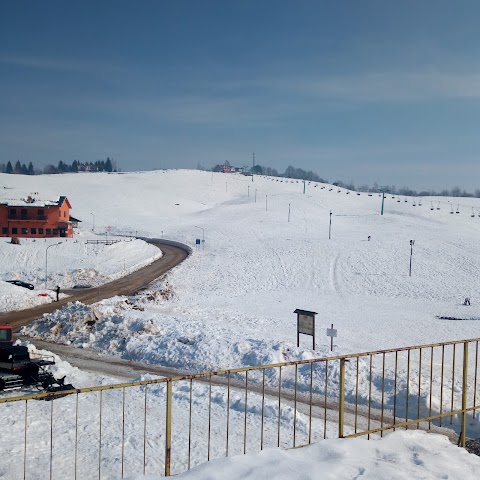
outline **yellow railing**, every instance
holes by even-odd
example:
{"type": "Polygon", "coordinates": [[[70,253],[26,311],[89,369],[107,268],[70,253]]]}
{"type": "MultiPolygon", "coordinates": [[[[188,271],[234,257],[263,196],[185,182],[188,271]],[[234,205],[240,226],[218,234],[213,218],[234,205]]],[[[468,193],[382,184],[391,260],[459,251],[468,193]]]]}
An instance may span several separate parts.
{"type": "Polygon", "coordinates": [[[9,478],[119,478],[136,473],[173,475],[215,458],[254,452],[269,447],[296,448],[327,438],[383,435],[386,430],[414,427],[446,433],[464,447],[467,436],[479,436],[479,423],[476,417],[478,384],[478,339],[473,339],[250,367],[86,388],[71,391],[0,398],[0,419],[3,433],[0,437],[3,469],[9,478]]]}

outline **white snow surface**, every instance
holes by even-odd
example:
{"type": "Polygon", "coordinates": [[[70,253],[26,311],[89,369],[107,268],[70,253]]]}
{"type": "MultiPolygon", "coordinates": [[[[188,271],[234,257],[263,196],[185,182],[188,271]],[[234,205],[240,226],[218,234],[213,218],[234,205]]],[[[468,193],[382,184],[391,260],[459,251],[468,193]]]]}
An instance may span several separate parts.
{"type": "Polygon", "coordinates": [[[0,312],[5,311],[19,310],[54,301],[57,295],[52,290],[58,285],[63,289],[69,289],[75,286],[87,286],[94,287],[108,282],[132,272],[150,263],[162,255],[161,251],[156,247],[137,239],[108,236],[107,230],[107,239],[120,241],[111,245],[86,243],[89,240],[105,240],[105,235],[99,236],[85,230],[75,230],[75,238],[28,239],[20,238],[20,245],[11,244],[8,238],[3,238],[0,249],[0,312]],[[35,285],[34,290],[10,284],[5,280],[20,280],[35,285]],[[45,285],[45,273],[49,278],[45,285]]]}
{"type": "MultiPolygon", "coordinates": [[[[189,480],[250,480],[274,478],[276,480],[356,480],[360,478],[375,480],[404,480],[418,479],[429,480],[440,479],[477,480],[480,467],[480,458],[452,445],[445,436],[415,431],[397,431],[381,439],[369,441],[363,438],[351,439],[331,439],[300,449],[290,450],[268,449],[254,455],[218,459],[197,467],[176,477],[189,480]]],[[[164,477],[157,476],[129,475],[126,480],[159,480],[164,477]]]]}
{"type": "MultiPolygon", "coordinates": [[[[381,197],[351,192],[324,184],[308,183],[303,195],[303,182],[248,176],[180,170],[119,174],[73,174],[32,177],[0,174],[0,185],[26,194],[31,190],[47,196],[62,194],[70,199],[74,215],[84,221],[76,237],[80,242],[51,248],[48,255],[52,270],[68,277],[80,268],[80,255],[63,255],[64,250],[83,249],[82,240],[90,229],[94,212],[97,232],[120,233],[169,238],[195,246],[195,238],[205,237],[205,245],[165,278],[152,285],[151,294],[132,299],[114,298],[94,307],[105,323],[90,341],[81,340],[81,345],[95,348],[99,337],[128,339],[128,357],[188,368],[196,371],[327,355],[330,347],[325,329],[333,323],[338,332],[334,353],[355,352],[458,339],[478,337],[480,314],[479,276],[480,246],[480,218],[470,215],[480,211],[480,199],[426,198],[399,202],[387,195],[384,216],[380,215],[381,197]],[[296,349],[296,308],[317,311],[317,351],[312,351],[310,337],[301,337],[301,349],[296,349]],[[410,239],[414,239],[412,277],[409,276],[410,239]],[[328,240],[329,212],[332,211],[332,239],[328,240]],[[473,305],[465,307],[461,304],[468,295],[473,305]],[[151,330],[159,332],[152,347],[151,330]],[[450,200],[459,212],[451,214],[450,200]],[[457,322],[436,317],[458,318],[457,322]],[[142,333],[140,326],[145,324],[147,331],[142,333]]],[[[42,277],[45,243],[37,242],[17,246],[1,243],[3,279],[19,272],[25,280],[42,277]],[[12,249],[23,250],[36,249],[39,262],[30,267],[25,255],[11,256],[12,249]]],[[[93,256],[88,266],[101,272],[102,265],[112,265],[103,275],[122,274],[123,266],[144,244],[127,242],[104,248],[103,257],[93,256]],[[118,254],[117,247],[130,249],[118,254]]],[[[70,341],[78,326],[71,318],[76,307],[70,306],[48,318],[54,322],[62,318],[62,334],[55,337],[58,342],[70,341]]],[[[26,331],[53,339],[42,320],[26,331]]],[[[54,274],[52,285],[60,278],[54,274]]]]}
{"type": "MultiPolygon", "coordinates": [[[[307,181],[305,195],[302,181],[235,175],[180,170],[113,174],[72,174],[34,177],[0,174],[0,196],[3,187],[9,198],[38,192],[44,197],[66,195],[73,206],[72,215],[84,221],[74,237],[48,250],[48,286],[102,283],[151,261],[159,251],[139,239],[91,249],[85,239],[127,235],[173,239],[192,246],[193,255],[136,297],[116,297],[88,306],[74,302],[24,328],[22,334],[94,350],[144,362],[165,365],[195,372],[328,356],[330,343],[325,333],[332,323],[338,330],[333,355],[479,337],[480,303],[479,287],[480,233],[480,199],[425,199],[385,198],[385,214],[380,216],[381,198],[307,181]],[[313,351],[310,337],[302,337],[299,349],[296,345],[296,308],[318,311],[316,327],[317,343],[313,351]],[[409,276],[410,240],[414,239],[411,277],[409,276]],[[204,248],[195,246],[195,239],[205,237],[204,248]],[[470,297],[472,306],[462,306],[465,297],[470,297]],[[327,238],[332,210],[331,240],[327,238]],[[91,233],[94,213],[96,237],[91,233]]],[[[304,478],[354,478],[364,470],[374,478],[384,478],[383,471],[393,478],[442,478],[442,471],[454,478],[469,478],[470,466],[479,460],[450,449],[445,438],[400,431],[380,441],[347,440],[322,442],[320,446],[285,453],[269,450],[251,460],[239,458],[225,460],[212,472],[208,465],[186,475],[220,479],[222,469],[235,478],[279,478],[288,472],[305,472],[304,478]],[[303,470],[286,468],[287,462],[301,463],[306,456],[315,457],[303,470]],[[344,460],[345,470],[335,470],[336,459],[344,460]],[[462,465],[462,476],[454,476],[457,466],[462,465]]],[[[57,239],[13,245],[0,241],[1,279],[18,278],[41,286],[44,276],[45,249],[57,239]]],[[[36,296],[43,289],[31,291],[0,282],[0,310],[24,308],[49,298],[36,296]]],[[[78,387],[109,382],[104,378],[84,374],[59,363],[68,381],[78,387]]],[[[369,368],[362,359],[359,366],[359,397],[368,398],[369,368]]],[[[278,411],[273,403],[265,420],[266,438],[276,436],[278,411]]],[[[215,386],[213,408],[220,417],[227,407],[224,388],[215,386]]],[[[205,385],[193,394],[200,412],[195,418],[206,418],[205,385]]],[[[282,429],[292,425],[293,409],[282,409],[282,429]]],[[[252,395],[247,406],[257,418],[262,400],[252,395]]],[[[308,420],[297,413],[298,431],[307,436],[308,420]]],[[[104,470],[118,468],[118,458],[106,456],[104,470]]],[[[174,393],[175,401],[185,405],[187,393],[179,387],[174,393]]],[[[59,423],[59,442],[70,433],[67,423],[59,423]]],[[[405,371],[398,370],[398,390],[405,389],[405,371]]],[[[238,406],[238,422],[243,422],[241,396],[232,403],[238,406]]],[[[469,420],[470,430],[479,434],[478,418],[469,420]]],[[[224,444],[213,448],[212,458],[223,455],[224,444]]],[[[380,399],[379,385],[374,383],[372,393],[374,402],[380,399]]],[[[330,364],[329,378],[337,379],[336,365],[330,364]]],[[[206,461],[196,450],[192,465],[206,461]]],[[[323,425],[314,425],[313,431],[323,438],[323,425]]],[[[153,459],[146,470],[162,471],[153,459]]],[[[132,463],[126,471],[130,474],[142,471],[132,463]]],[[[17,468],[14,459],[4,470],[9,473],[17,468]]],[[[307,377],[299,379],[298,389],[306,388],[307,377]]],[[[106,417],[104,432],[116,422],[106,417]]],[[[4,436],[5,451],[10,451],[9,436],[4,436]]],[[[68,470],[69,462],[58,460],[60,467],[68,470]]],[[[79,449],[88,458],[88,444],[79,449]]],[[[440,401],[434,396],[431,403],[436,409],[440,401]]],[[[176,434],[181,449],[183,431],[176,434]]],[[[38,459],[46,453],[38,446],[38,459]]],[[[386,402],[393,391],[385,389],[386,402]]],[[[61,407],[68,399],[55,401],[61,407]]],[[[112,444],[119,442],[113,431],[112,444]]],[[[450,398],[447,384],[444,398],[450,398]]],[[[10,406],[2,414],[8,417],[10,406]]]]}

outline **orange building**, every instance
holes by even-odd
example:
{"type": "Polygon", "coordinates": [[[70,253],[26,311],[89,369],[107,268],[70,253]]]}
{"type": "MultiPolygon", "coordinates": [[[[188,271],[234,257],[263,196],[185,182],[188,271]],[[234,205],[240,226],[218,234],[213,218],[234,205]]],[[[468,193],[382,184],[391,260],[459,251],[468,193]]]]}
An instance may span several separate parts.
{"type": "Polygon", "coordinates": [[[70,220],[70,212],[71,206],[68,200],[65,196],[61,196],[55,201],[37,199],[31,196],[18,200],[4,200],[0,201],[0,236],[5,237],[39,238],[62,237],[73,238],[73,226],[70,220]]]}

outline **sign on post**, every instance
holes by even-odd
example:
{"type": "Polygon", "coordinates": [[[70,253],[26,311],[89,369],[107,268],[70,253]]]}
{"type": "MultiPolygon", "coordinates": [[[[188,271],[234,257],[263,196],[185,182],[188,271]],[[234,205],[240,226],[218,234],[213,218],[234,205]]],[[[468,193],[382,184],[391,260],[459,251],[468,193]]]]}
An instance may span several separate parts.
{"type": "Polygon", "coordinates": [[[315,316],[317,312],[308,311],[297,309],[293,312],[297,314],[297,347],[299,347],[299,339],[301,334],[311,335],[313,340],[313,350],[315,350],[315,316]]]}
{"type": "Polygon", "coordinates": [[[196,245],[200,245],[201,244],[201,240],[200,239],[196,239],[196,245]]]}
{"type": "Polygon", "coordinates": [[[336,337],[337,337],[337,329],[335,329],[333,328],[333,324],[331,324],[331,328],[327,328],[327,336],[331,337],[331,351],[333,351],[333,338],[336,337]]]}

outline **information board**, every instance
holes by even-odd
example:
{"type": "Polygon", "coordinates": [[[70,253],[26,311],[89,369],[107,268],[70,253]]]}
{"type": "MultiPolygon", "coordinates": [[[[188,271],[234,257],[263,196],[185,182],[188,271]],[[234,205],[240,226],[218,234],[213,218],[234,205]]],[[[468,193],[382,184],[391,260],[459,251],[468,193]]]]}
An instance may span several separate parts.
{"type": "Polygon", "coordinates": [[[315,321],[314,317],[300,314],[299,316],[298,314],[298,333],[307,334],[307,335],[311,335],[313,336],[315,332],[315,321]]]}

